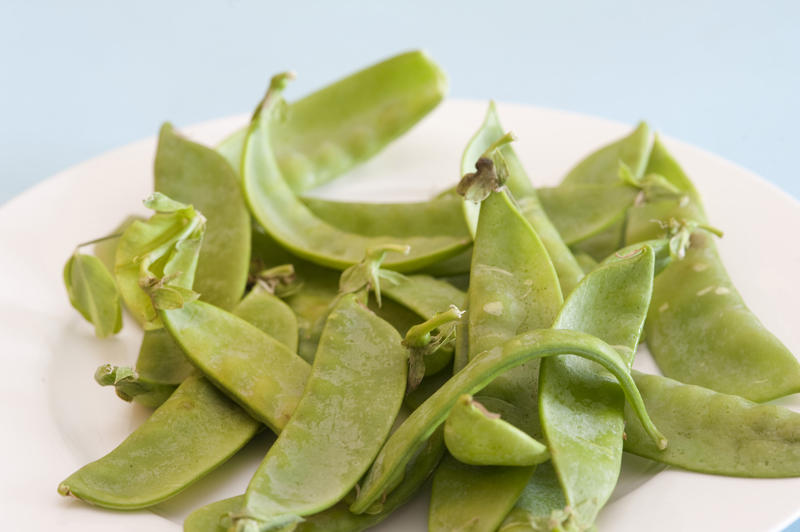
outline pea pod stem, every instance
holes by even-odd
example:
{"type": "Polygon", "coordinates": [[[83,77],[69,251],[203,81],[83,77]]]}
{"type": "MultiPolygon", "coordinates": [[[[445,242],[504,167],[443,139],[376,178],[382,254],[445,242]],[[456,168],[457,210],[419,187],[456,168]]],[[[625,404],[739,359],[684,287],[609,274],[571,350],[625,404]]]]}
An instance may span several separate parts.
{"type": "Polygon", "coordinates": [[[475,394],[501,373],[528,361],[554,355],[569,354],[577,355],[600,364],[618,380],[627,400],[634,408],[646,432],[659,449],[666,449],[667,441],[654,425],[648,416],[641,396],[628,371],[627,366],[615,349],[591,335],[571,330],[541,329],[516,336],[501,346],[478,355],[467,366],[448,381],[416,410],[393,434],[386,442],[374,462],[351,509],[355,513],[362,513],[383,496],[386,487],[395,484],[405,467],[416,451],[445,419],[460,396],[464,394],[475,394]]]}

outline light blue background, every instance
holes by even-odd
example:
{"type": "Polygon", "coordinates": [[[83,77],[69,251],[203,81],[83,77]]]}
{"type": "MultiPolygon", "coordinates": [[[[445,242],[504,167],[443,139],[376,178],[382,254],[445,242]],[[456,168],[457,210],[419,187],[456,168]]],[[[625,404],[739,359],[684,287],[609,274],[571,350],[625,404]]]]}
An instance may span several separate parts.
{"type": "Polygon", "coordinates": [[[63,168],[133,140],[155,134],[161,121],[170,120],[179,126],[249,110],[261,94],[271,73],[290,68],[301,74],[289,97],[294,97],[385,56],[410,48],[425,47],[450,75],[451,96],[521,102],[593,114],[631,123],[643,118],[663,132],[719,154],[753,170],[796,197],[800,196],[797,161],[800,115],[800,2],[648,1],[547,2],[461,1],[336,2],[176,1],[1,1],[0,23],[0,204],[63,168]]]}

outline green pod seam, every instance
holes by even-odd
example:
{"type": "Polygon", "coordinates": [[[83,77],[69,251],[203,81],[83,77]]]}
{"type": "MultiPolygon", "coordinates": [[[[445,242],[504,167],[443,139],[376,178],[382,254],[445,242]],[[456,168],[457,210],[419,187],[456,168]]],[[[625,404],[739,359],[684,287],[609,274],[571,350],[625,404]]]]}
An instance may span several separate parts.
{"type": "Polygon", "coordinates": [[[576,354],[597,362],[610,371],[621,384],[626,397],[635,407],[648,431],[661,447],[666,447],[667,442],[649,421],[640,396],[624,362],[615,349],[596,338],[581,332],[567,330],[545,329],[533,331],[516,336],[505,343],[474,358],[465,368],[450,379],[419,407],[410,416],[386,441],[365,478],[359,494],[350,508],[354,513],[362,513],[383,496],[388,487],[396,484],[409,461],[436,429],[446,418],[459,396],[466,394],[473,394],[482,389],[498,375],[509,369],[534,359],[561,354],[576,354]]]}
{"type": "Polygon", "coordinates": [[[253,477],[246,491],[242,507],[235,517],[234,529],[240,532],[262,530],[297,522],[306,516],[333,506],[353,487],[372,461],[390,430],[401,405],[405,389],[407,356],[397,331],[366,308],[351,294],[341,298],[328,317],[313,366],[300,403],[253,477]]]}
{"type": "Polygon", "coordinates": [[[285,74],[274,77],[270,89],[253,117],[243,152],[242,172],[245,194],[253,215],[273,238],[296,255],[321,265],[339,269],[344,269],[361,261],[367,250],[390,244],[411,246],[409,254],[387,259],[384,264],[387,268],[402,271],[415,270],[457,254],[469,245],[469,239],[449,236],[395,238],[390,236],[368,237],[340,230],[318,218],[295,196],[281,175],[272,147],[273,127],[277,120],[281,92],[288,78],[285,74]]]}

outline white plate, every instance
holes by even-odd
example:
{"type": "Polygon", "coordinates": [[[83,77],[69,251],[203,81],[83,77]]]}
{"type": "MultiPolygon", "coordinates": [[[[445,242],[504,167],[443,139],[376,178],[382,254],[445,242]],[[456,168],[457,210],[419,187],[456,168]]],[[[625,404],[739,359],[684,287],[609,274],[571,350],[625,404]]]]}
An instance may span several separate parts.
{"type": "MultiPolygon", "coordinates": [[[[68,305],[60,271],[76,243],[104,235],[130,212],[145,212],[139,201],[151,191],[154,138],[112,151],[58,174],[0,208],[0,334],[3,380],[0,390],[0,479],[0,510],[6,530],[57,529],[63,532],[96,530],[177,532],[183,517],[200,504],[242,492],[253,468],[265,451],[266,439],[257,439],[228,464],[155,510],[124,513],[103,510],[57,495],[56,485],[76,468],[107,453],[146,417],[146,409],[117,400],[111,389],[98,387],[91,376],[100,363],[133,364],[141,333],[129,319],[116,339],[96,340],[89,325],[68,305]]],[[[752,310],[796,353],[800,353],[800,328],[795,326],[796,302],[800,300],[800,253],[795,232],[800,226],[800,204],[758,177],[720,158],[673,140],[666,143],[696,183],[703,196],[713,223],[727,232],[719,247],[730,273],[752,310]]],[[[626,460],[623,482],[598,520],[600,530],[629,531],[737,531],[780,530],[800,515],[800,479],[772,480],[735,479],[668,470],[657,474],[640,460],[626,460]]],[[[455,182],[462,148],[484,116],[484,102],[449,101],[411,133],[368,164],[316,193],[329,198],[392,201],[424,199],[455,182]]],[[[630,130],[628,126],[576,114],[518,105],[500,105],[504,124],[518,135],[517,149],[536,184],[554,184],[584,154],[630,130]]],[[[425,530],[425,499],[421,497],[378,528],[382,531],[425,530]]],[[[185,133],[202,142],[213,144],[246,120],[241,115],[186,128],[185,133]]],[[[649,355],[642,353],[637,368],[654,371],[649,355]]],[[[800,401],[796,396],[782,402],[800,409],[800,401]]]]}

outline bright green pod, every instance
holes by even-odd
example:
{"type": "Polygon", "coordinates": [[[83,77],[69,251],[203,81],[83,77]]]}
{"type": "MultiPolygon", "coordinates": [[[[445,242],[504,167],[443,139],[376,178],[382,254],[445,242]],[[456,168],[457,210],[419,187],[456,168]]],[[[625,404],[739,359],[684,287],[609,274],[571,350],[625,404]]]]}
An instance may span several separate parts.
{"type": "Polygon", "coordinates": [[[310,365],[279,341],[242,319],[215,306],[200,301],[188,302],[180,309],[162,310],[161,315],[167,329],[181,346],[187,357],[210,380],[253,416],[277,432],[285,426],[300,401],[310,370],[310,365]]]}
{"type": "Polygon", "coordinates": [[[736,395],[721,394],[708,389],[675,381],[666,377],[645,374],[633,371],[633,375],[651,417],[671,442],[667,450],[659,451],[653,447],[630,411],[625,409],[626,430],[625,451],[670,465],[703,473],[752,478],[800,477],[800,413],[775,405],[759,405],[736,395]]]}
{"type": "MultiPolygon", "coordinates": [[[[580,530],[591,526],[616,485],[621,465],[622,450],[624,398],[619,386],[608,378],[608,373],[596,364],[576,356],[559,356],[542,361],[539,385],[539,409],[541,423],[555,469],[571,512],[567,512],[568,520],[580,530]]],[[[646,245],[635,251],[613,256],[584,278],[566,301],[553,327],[581,331],[596,336],[616,348],[629,371],[636,350],[650,301],[655,270],[655,250],[646,245]]]]}
{"type": "Polygon", "coordinates": [[[530,466],[538,464],[550,458],[546,446],[531,437],[523,431],[501,418],[499,413],[490,412],[483,404],[468,395],[463,395],[458,401],[451,411],[444,425],[444,433],[445,443],[450,454],[462,463],[479,466],[530,466]]]}
{"type": "Polygon", "coordinates": [[[201,299],[224,309],[231,309],[239,302],[245,289],[250,261],[250,217],[242,194],[238,175],[223,157],[212,149],[179,136],[171,124],[165,122],[160,131],[154,167],[155,190],[183,203],[191,205],[203,214],[206,220],[206,229],[198,260],[193,289],[200,294],[201,299]]]}
{"type": "MultiPolygon", "coordinates": [[[[468,358],[472,359],[482,352],[495,347],[518,334],[550,326],[558,313],[562,300],[558,277],[542,241],[507,193],[501,191],[493,193],[482,202],[474,246],[468,298],[468,358]]],[[[428,526],[435,532],[469,527],[476,531],[492,531],[500,524],[520,494],[534,470],[531,463],[521,471],[519,467],[497,468],[488,473],[475,470],[471,477],[463,466],[453,467],[452,461],[444,461],[436,473],[428,526]],[[485,504],[463,506],[464,497],[485,499],[485,504]]],[[[530,432],[529,437],[539,434],[536,393],[539,371],[538,359],[500,375],[483,391],[483,395],[503,400],[526,414],[520,426],[530,432]]]]}
{"type": "MultiPolygon", "coordinates": [[[[326,183],[376,154],[392,141],[407,131],[439,104],[447,91],[447,82],[444,73],[424,51],[415,50],[395,56],[363,69],[286,106],[284,119],[277,127],[274,144],[275,156],[288,186],[296,193],[301,193],[326,183]]],[[[219,149],[239,171],[242,148],[246,135],[246,128],[235,133],[223,142],[219,149]]]]}
{"type": "Polygon", "coordinates": [[[260,424],[251,418],[201,376],[187,378],[170,397],[138,428],[116,448],[104,457],[79,469],[60,484],[58,490],[63,495],[73,495],[87,502],[108,508],[130,510],[151,506],[174,495],[206,474],[230,457],[260,430],[260,424]]]}
{"type": "MultiPolygon", "coordinates": [[[[749,309],[727,273],[712,237],[699,232],[691,237],[691,245],[682,260],[673,262],[656,280],[645,329],[648,346],[663,375],[680,381],[705,387],[722,393],[739,395],[753,401],[762,402],[800,391],[800,363],[779,339],[769,331],[749,309]]],[[[686,175],[661,142],[656,140],[647,172],[659,174],[686,194],[684,198],[666,199],[637,206],[630,210],[626,240],[633,243],[665,231],[655,220],[667,225],[672,218],[706,223],[706,217],[699,196],[686,175]]]]}
{"type": "Polygon", "coordinates": [[[353,293],[342,297],[328,316],[311,372],[300,403],[259,467],[249,485],[241,508],[234,517],[234,530],[248,532],[296,523],[306,516],[333,506],[351,490],[372,461],[390,430],[401,405],[405,389],[407,356],[397,331],[362,305],[353,293]]]}
{"type": "Polygon", "coordinates": [[[77,249],[64,266],[63,277],[71,305],[89,322],[94,325],[95,335],[100,338],[115,334],[122,328],[122,321],[120,297],[113,277],[101,260],[95,256],[78,253],[77,249]]]}
{"type": "MultiPolygon", "coordinates": [[[[568,294],[581,278],[583,273],[542,206],[536,190],[531,182],[514,150],[508,143],[497,148],[508,167],[508,179],[506,184],[512,193],[522,214],[535,230],[544,245],[557,272],[563,293],[568,294]]],[[[505,131],[502,127],[494,102],[490,103],[483,122],[466,147],[461,162],[461,175],[472,172],[477,159],[504,135],[505,131]]],[[[465,201],[464,205],[467,224],[474,235],[477,229],[478,205],[465,201]]]]}
{"type": "Polygon", "coordinates": [[[380,203],[344,202],[305,197],[301,199],[312,213],[320,219],[344,231],[374,237],[384,236],[411,237],[422,235],[439,236],[445,235],[461,238],[471,238],[470,233],[464,221],[462,210],[462,202],[459,198],[437,199],[425,202],[397,203],[380,203]]]}
{"type": "Polygon", "coordinates": [[[571,330],[545,329],[521,334],[509,340],[503,344],[476,357],[463,369],[447,381],[405,420],[389,438],[380,450],[363,482],[359,493],[350,509],[356,513],[363,513],[397,484],[410,460],[445,419],[460,396],[464,394],[475,394],[503,372],[532,360],[560,354],[576,354],[597,362],[610,372],[620,383],[627,399],[635,408],[648,432],[660,447],[666,447],[667,442],[648,418],[639,393],[630,375],[626,364],[615,349],[591,335],[571,330]]]}
{"type": "Polygon", "coordinates": [[[339,269],[344,269],[360,262],[368,250],[388,246],[411,246],[408,255],[397,254],[387,259],[384,264],[389,269],[404,271],[419,269],[454,255],[468,247],[470,239],[450,236],[420,236],[401,238],[388,236],[369,237],[340,230],[317,217],[297,198],[282,176],[273,151],[272,140],[275,131],[274,124],[278,121],[282,90],[290,76],[283,74],[273,78],[270,89],[254,115],[243,152],[242,174],[246,199],[254,216],[269,234],[280,244],[296,255],[321,265],[339,269]]]}
{"type": "Polygon", "coordinates": [[[539,188],[537,192],[541,201],[551,220],[566,244],[572,245],[600,234],[624,219],[628,208],[632,205],[640,190],[628,184],[619,183],[617,184],[583,185],[566,185],[548,188],[539,188]]]}

